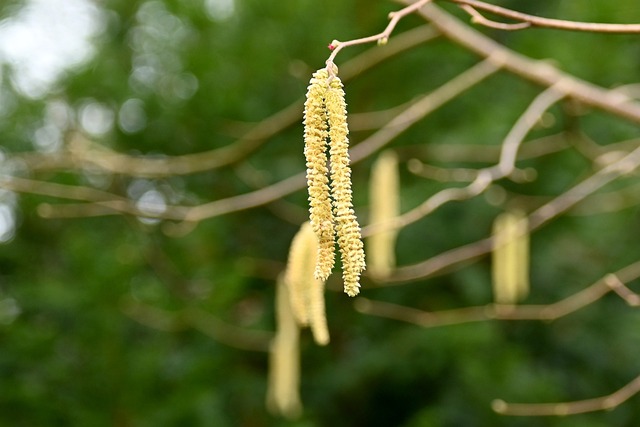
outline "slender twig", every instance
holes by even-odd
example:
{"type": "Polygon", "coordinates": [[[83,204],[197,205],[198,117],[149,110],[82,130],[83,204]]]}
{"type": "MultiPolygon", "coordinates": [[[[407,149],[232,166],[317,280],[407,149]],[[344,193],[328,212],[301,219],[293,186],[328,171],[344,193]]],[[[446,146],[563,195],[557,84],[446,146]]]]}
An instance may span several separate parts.
{"type": "MultiPolygon", "coordinates": [[[[634,280],[640,277],[640,260],[612,274],[608,275],[581,291],[555,303],[547,305],[508,305],[490,304],[485,306],[430,312],[390,303],[361,298],[355,301],[355,309],[361,313],[383,317],[415,324],[427,328],[491,320],[534,320],[551,321],[565,316],[596,302],[608,293],[613,292],[622,298],[629,306],[636,307],[640,306],[640,296],[629,289],[623,282],[634,280]]],[[[560,416],[614,409],[636,394],[640,392],[640,375],[620,389],[606,396],[578,401],[538,404],[508,403],[498,398],[492,402],[493,410],[503,415],[522,416],[560,416]]]]}
{"type": "Polygon", "coordinates": [[[611,289],[613,291],[624,300],[626,301],[629,306],[636,307],[640,306],[640,295],[636,294],[623,283],[617,275],[613,274],[606,277],[605,282],[611,289]]]}
{"type": "MultiPolygon", "coordinates": [[[[578,31],[604,33],[640,33],[640,24],[619,24],[583,22],[555,19],[541,17],[519,12],[509,9],[477,0],[446,0],[462,6],[468,6],[464,10],[470,14],[469,7],[473,10],[483,10],[493,14],[518,21],[527,25],[520,28],[509,27],[500,29],[521,29],[530,26],[573,31],[578,31]]],[[[483,16],[476,20],[476,15],[471,14],[474,16],[474,22],[495,28],[499,28],[495,22],[484,20],[483,16]]]]}
{"type": "Polygon", "coordinates": [[[472,18],[472,22],[492,28],[497,29],[509,31],[513,31],[528,28],[531,26],[531,23],[525,22],[510,24],[502,23],[491,20],[485,17],[470,5],[463,4],[459,7],[469,14],[472,18]]]}
{"type": "Polygon", "coordinates": [[[617,212],[630,207],[640,205],[640,184],[635,184],[621,189],[604,193],[595,194],[582,201],[571,210],[567,215],[580,216],[590,216],[605,213],[617,212]]]}
{"type": "Polygon", "coordinates": [[[492,182],[507,177],[513,173],[518,151],[524,139],[533,126],[537,123],[541,115],[552,105],[562,98],[562,94],[556,91],[555,86],[546,90],[535,99],[517,121],[503,142],[502,145],[499,163],[494,166],[478,170],[476,177],[469,185],[461,188],[448,188],[440,191],[415,208],[387,222],[363,228],[363,237],[384,229],[401,228],[419,220],[437,209],[443,205],[452,201],[459,201],[468,199],[480,194],[487,189],[492,182]]]}
{"type": "MultiPolygon", "coordinates": [[[[529,215],[529,231],[534,231],[559,215],[565,212],[594,192],[621,176],[631,172],[640,166],[640,147],[619,160],[598,171],[581,182],[542,206],[529,215]]],[[[386,285],[397,284],[424,278],[435,274],[449,267],[472,259],[490,252],[492,248],[492,238],[487,238],[476,242],[443,252],[422,262],[412,265],[400,267],[388,278],[386,285]]]]}
{"type": "Polygon", "coordinates": [[[376,35],[342,42],[335,40],[328,46],[333,50],[326,62],[327,68],[330,74],[334,73],[336,68],[334,61],[337,55],[343,48],[356,45],[377,42],[384,44],[386,44],[391,34],[400,20],[404,17],[413,13],[421,7],[432,0],[418,0],[417,2],[413,3],[398,11],[392,12],[389,15],[390,21],[384,31],[376,35]]]}
{"type": "Polygon", "coordinates": [[[245,329],[228,323],[198,308],[187,308],[183,310],[173,312],[148,305],[132,299],[124,299],[121,304],[121,309],[127,316],[140,323],[152,328],[167,332],[174,332],[190,328],[198,330],[219,342],[235,348],[252,351],[268,351],[270,341],[273,336],[272,332],[245,329]]]}
{"type": "Polygon", "coordinates": [[[519,416],[564,416],[606,410],[612,410],[640,392],[640,375],[621,388],[614,392],[605,396],[583,400],[567,402],[536,404],[508,403],[501,399],[497,399],[492,402],[492,409],[496,412],[504,415],[519,416]]]}
{"type": "MultiPolygon", "coordinates": [[[[409,172],[417,176],[442,182],[470,182],[476,180],[481,170],[470,168],[445,168],[423,163],[417,159],[410,159],[407,165],[409,172]]],[[[515,168],[510,175],[510,180],[517,183],[522,183],[534,181],[538,173],[532,168],[521,169],[515,168]]]]}
{"type": "MultiPolygon", "coordinates": [[[[492,163],[498,162],[502,146],[496,145],[434,143],[413,146],[409,145],[395,148],[397,152],[404,157],[415,156],[417,161],[424,162],[416,157],[444,163],[449,162],[479,163],[477,162],[492,163]]],[[[566,132],[561,132],[526,141],[518,152],[518,160],[532,159],[559,152],[572,147],[568,141],[569,137],[566,132]]]]}
{"type": "Polygon", "coordinates": [[[492,320],[529,320],[552,321],[566,316],[598,301],[606,294],[613,292],[622,298],[629,306],[636,307],[640,302],[640,296],[626,287],[617,274],[624,275],[628,282],[640,277],[640,260],[613,274],[609,274],[586,288],[564,299],[554,303],[545,305],[514,305],[492,304],[448,310],[434,311],[430,312],[387,302],[373,300],[361,297],[355,301],[355,309],[362,313],[401,321],[418,325],[422,327],[429,328],[492,320]]]}
{"type": "Polygon", "coordinates": [[[376,152],[420,120],[500,70],[500,65],[490,58],[469,68],[429,93],[417,99],[373,135],[351,149],[350,154],[353,163],[360,161],[376,152]]]}
{"type": "MultiPolygon", "coordinates": [[[[190,208],[181,206],[148,206],[148,210],[136,205],[135,201],[104,191],[82,186],[62,184],[9,176],[0,176],[0,188],[16,192],[28,193],[72,200],[87,201],[91,203],[67,205],[65,213],[75,213],[81,216],[97,216],[119,214],[125,214],[150,218],[158,218],[178,220],[183,220],[190,208]]],[[[64,207],[57,205],[51,205],[47,203],[42,203],[39,209],[40,215],[44,217],[55,217],[60,210],[64,211],[64,207]]]]}
{"type": "MultiPolygon", "coordinates": [[[[577,78],[561,71],[546,61],[534,60],[519,54],[503,46],[470,27],[432,3],[421,6],[417,13],[431,22],[443,35],[462,47],[483,57],[500,59],[505,69],[521,77],[546,87],[556,86],[558,91],[585,104],[635,122],[640,122],[640,103],[634,101],[628,96],[614,90],[607,90],[577,78]]],[[[411,0],[397,0],[403,4],[411,4],[411,0]]]]}

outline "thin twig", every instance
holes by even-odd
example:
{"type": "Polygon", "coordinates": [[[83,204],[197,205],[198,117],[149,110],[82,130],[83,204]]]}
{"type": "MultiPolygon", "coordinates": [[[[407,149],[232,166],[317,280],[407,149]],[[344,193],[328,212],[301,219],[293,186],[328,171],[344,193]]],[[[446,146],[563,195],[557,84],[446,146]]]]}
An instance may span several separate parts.
{"type": "MultiPolygon", "coordinates": [[[[549,63],[544,61],[534,60],[519,54],[503,46],[470,27],[432,3],[423,6],[418,10],[418,14],[429,21],[444,35],[459,45],[485,58],[492,57],[500,60],[505,69],[519,76],[546,87],[556,86],[558,91],[585,104],[635,122],[640,122],[640,103],[634,101],[628,96],[614,90],[607,90],[560,71],[549,63]]],[[[402,4],[411,4],[411,0],[398,0],[402,4]]]]}
{"type": "Polygon", "coordinates": [[[593,412],[604,410],[611,410],[617,407],[635,395],[640,392],[640,375],[621,388],[614,392],[605,396],[583,400],[567,402],[536,404],[512,403],[508,403],[503,400],[499,399],[494,400],[491,405],[493,410],[498,413],[503,415],[520,416],[562,416],[593,412]]]}
{"type": "MultiPolygon", "coordinates": [[[[476,163],[480,162],[491,163],[495,163],[499,161],[501,146],[497,145],[467,144],[428,143],[417,146],[405,146],[397,147],[396,150],[400,154],[406,157],[413,156],[444,163],[450,162],[457,163],[461,162],[470,163],[476,163]]],[[[568,142],[569,137],[565,131],[559,133],[545,136],[526,141],[518,152],[518,160],[532,159],[559,152],[572,147],[568,142]]]]}
{"type": "MultiPolygon", "coordinates": [[[[576,401],[538,404],[508,403],[498,398],[492,402],[492,409],[496,412],[504,415],[521,416],[561,416],[592,412],[603,410],[611,410],[622,404],[630,398],[640,392],[640,375],[616,391],[606,396],[576,401]]],[[[609,274],[599,282],[624,300],[629,306],[636,307],[640,306],[640,295],[631,291],[616,274],[609,274]]],[[[626,269],[635,269],[633,264],[626,269]]]]}
{"type": "Polygon", "coordinates": [[[363,228],[363,236],[388,229],[401,228],[419,220],[437,209],[443,205],[452,201],[459,201],[468,199],[480,194],[487,189],[492,182],[509,176],[515,169],[515,164],[519,148],[528,133],[538,121],[541,115],[552,105],[562,98],[562,94],[556,91],[555,86],[546,90],[535,99],[517,121],[503,142],[502,145],[499,163],[495,166],[478,170],[476,177],[469,185],[461,188],[448,188],[440,191],[415,208],[387,222],[363,228]]]}
{"type": "Polygon", "coordinates": [[[148,305],[132,299],[124,299],[121,305],[121,310],[133,320],[152,328],[167,332],[173,332],[191,328],[198,330],[219,342],[235,348],[251,351],[259,351],[264,352],[268,351],[270,341],[273,336],[272,332],[252,330],[241,328],[223,321],[216,317],[198,308],[189,308],[179,311],[173,312],[148,305]]]}
{"type": "Polygon", "coordinates": [[[640,306],[640,295],[636,294],[623,283],[617,275],[613,274],[605,277],[605,283],[619,296],[626,301],[629,306],[636,307],[640,306]]]}
{"type": "MultiPolygon", "coordinates": [[[[568,190],[537,209],[529,215],[529,231],[533,231],[541,227],[554,218],[565,212],[596,191],[617,178],[633,171],[640,166],[640,147],[619,160],[598,171],[568,190]]],[[[400,267],[388,278],[388,282],[376,284],[376,286],[387,286],[422,279],[433,275],[445,269],[488,253],[492,250],[492,238],[487,238],[441,253],[417,264],[400,267]]]]}
{"type": "Polygon", "coordinates": [[[373,154],[427,115],[434,111],[497,72],[501,67],[490,59],[476,64],[440,86],[430,93],[421,97],[411,104],[377,132],[351,149],[350,154],[351,162],[356,163],[373,154]]]}
{"type": "MultiPolygon", "coordinates": [[[[583,22],[555,19],[540,17],[519,12],[477,0],[446,0],[459,5],[486,11],[496,15],[515,20],[528,25],[521,28],[501,28],[504,29],[521,29],[530,26],[573,31],[579,31],[599,33],[614,33],[635,34],[640,33],[640,24],[619,24],[583,22]]],[[[481,19],[476,20],[474,15],[474,22],[489,26],[493,28],[498,28],[493,21],[489,21],[489,25],[481,19]]]]}
{"type": "Polygon", "coordinates": [[[635,307],[640,300],[640,295],[633,292],[623,284],[617,274],[624,275],[628,282],[640,277],[640,260],[613,274],[609,274],[586,288],[564,299],[554,303],[545,305],[515,305],[493,304],[455,309],[430,312],[387,302],[373,300],[361,297],[355,301],[355,309],[360,313],[397,320],[428,328],[492,320],[529,320],[552,321],[564,317],[597,301],[610,292],[614,292],[624,300],[629,305],[635,307]]]}
{"type": "Polygon", "coordinates": [[[510,24],[502,23],[490,20],[482,15],[475,9],[469,5],[464,4],[459,6],[463,11],[467,12],[472,18],[471,22],[486,26],[492,28],[501,30],[512,31],[528,28],[531,26],[531,23],[525,22],[510,24]]]}
{"type": "Polygon", "coordinates": [[[398,11],[389,13],[390,21],[384,31],[376,35],[342,42],[335,40],[329,45],[332,50],[332,52],[326,62],[327,68],[331,76],[334,73],[335,67],[334,61],[337,55],[343,48],[356,45],[374,42],[381,42],[385,45],[399,21],[404,17],[414,12],[421,7],[432,0],[420,0],[398,11]]]}

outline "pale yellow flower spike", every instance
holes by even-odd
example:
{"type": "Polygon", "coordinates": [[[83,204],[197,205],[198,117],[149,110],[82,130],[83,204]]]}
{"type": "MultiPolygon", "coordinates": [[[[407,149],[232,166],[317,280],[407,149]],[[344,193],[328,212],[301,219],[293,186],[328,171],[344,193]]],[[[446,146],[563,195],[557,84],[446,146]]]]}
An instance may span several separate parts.
{"type": "MultiPolygon", "coordinates": [[[[399,196],[400,188],[397,156],[393,151],[387,150],[380,155],[372,167],[369,189],[370,199],[370,224],[374,226],[388,222],[400,214],[400,200],[399,196]]],[[[375,278],[387,278],[395,267],[395,245],[398,233],[397,229],[384,229],[372,234],[367,240],[367,251],[368,269],[375,278]]]]}
{"type": "Polygon", "coordinates": [[[270,412],[290,418],[296,418],[302,413],[302,406],[299,393],[300,371],[299,330],[291,308],[287,288],[283,280],[279,278],[276,290],[276,334],[271,342],[270,351],[268,386],[266,401],[267,407],[270,412]]]}
{"type": "Polygon", "coordinates": [[[513,304],[526,297],[529,291],[529,239],[527,218],[522,212],[506,212],[495,219],[493,233],[494,241],[492,268],[494,299],[497,304],[513,304]]]}
{"type": "Polygon", "coordinates": [[[310,322],[310,326],[314,340],[319,345],[326,345],[329,343],[330,339],[326,316],[325,305],[325,299],[324,295],[325,289],[325,282],[316,279],[311,283],[309,312],[310,322]]]}
{"type": "Polygon", "coordinates": [[[310,222],[305,222],[293,239],[290,247],[284,279],[288,289],[291,302],[291,307],[299,325],[304,326],[308,326],[310,321],[309,314],[310,297],[309,290],[311,286],[311,282],[315,281],[314,274],[317,258],[318,245],[316,236],[311,227],[310,222]]]}
{"type": "Polygon", "coordinates": [[[326,280],[330,274],[334,264],[334,238],[335,234],[328,181],[327,157],[326,153],[327,125],[327,117],[324,102],[324,98],[327,88],[328,73],[326,69],[319,69],[313,76],[308,87],[306,98],[304,116],[304,130],[305,152],[307,171],[307,179],[310,207],[310,219],[311,225],[319,241],[318,260],[315,271],[315,277],[320,280],[326,280]]]}
{"type": "Polygon", "coordinates": [[[313,274],[317,262],[318,240],[309,222],[305,222],[292,240],[284,279],[289,292],[291,307],[299,325],[304,326],[310,326],[316,343],[323,346],[329,342],[329,336],[325,312],[324,287],[324,281],[316,279],[313,274]]]}
{"type": "Polygon", "coordinates": [[[358,295],[360,286],[359,281],[361,272],[365,269],[365,261],[364,252],[360,229],[352,204],[351,171],[349,166],[347,113],[344,93],[342,83],[338,77],[334,76],[330,81],[325,97],[325,101],[329,126],[330,153],[331,159],[331,183],[334,208],[334,216],[336,223],[336,232],[341,255],[344,285],[344,291],[350,296],[358,295]]]}

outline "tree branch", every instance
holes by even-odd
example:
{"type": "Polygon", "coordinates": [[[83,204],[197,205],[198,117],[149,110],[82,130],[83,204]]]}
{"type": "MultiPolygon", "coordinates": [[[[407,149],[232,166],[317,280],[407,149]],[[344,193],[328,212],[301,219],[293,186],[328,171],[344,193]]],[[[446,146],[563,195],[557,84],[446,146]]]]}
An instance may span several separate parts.
{"type": "Polygon", "coordinates": [[[244,350],[266,352],[269,348],[273,333],[267,331],[251,330],[243,328],[227,323],[208,313],[198,308],[187,308],[179,311],[173,312],[148,305],[126,297],[121,304],[121,310],[132,319],[148,327],[167,332],[179,331],[188,328],[196,329],[217,341],[232,347],[244,350]]]}
{"type": "Polygon", "coordinates": [[[400,20],[404,17],[415,12],[417,9],[433,0],[417,0],[415,3],[411,4],[400,10],[389,14],[390,21],[384,31],[376,35],[342,42],[337,40],[333,40],[329,47],[332,51],[329,57],[326,61],[327,69],[331,76],[336,68],[334,62],[336,56],[343,48],[356,45],[377,42],[381,44],[386,44],[391,34],[400,20]]]}
{"type": "Polygon", "coordinates": [[[614,392],[608,395],[596,398],[568,402],[536,404],[508,403],[500,399],[494,400],[491,405],[493,410],[499,414],[515,416],[562,416],[606,410],[612,410],[640,392],[640,375],[626,385],[614,392]]]}
{"type": "Polygon", "coordinates": [[[608,293],[613,292],[622,298],[629,306],[636,307],[640,304],[640,296],[625,286],[618,275],[623,276],[628,281],[634,280],[640,277],[640,260],[615,273],[607,275],[590,286],[558,302],[546,305],[515,305],[493,304],[449,310],[430,312],[400,305],[359,297],[355,302],[355,310],[361,313],[397,320],[428,328],[492,320],[529,320],[552,321],[566,316],[599,300],[608,293]]]}
{"type": "Polygon", "coordinates": [[[640,24],[622,24],[594,23],[545,18],[519,12],[477,0],[447,0],[447,1],[458,4],[462,9],[473,16],[473,22],[494,28],[511,30],[531,27],[539,27],[575,31],[604,33],[635,34],[640,33],[640,24]],[[487,20],[475,10],[483,10],[499,16],[515,20],[521,22],[521,24],[502,24],[487,20]]]}
{"type": "MultiPolygon", "coordinates": [[[[460,21],[431,2],[423,6],[418,10],[418,14],[429,21],[445,36],[461,46],[485,58],[491,58],[500,62],[503,68],[521,77],[546,87],[555,86],[558,91],[585,104],[627,119],[636,122],[640,122],[640,103],[633,101],[629,96],[614,90],[607,90],[560,71],[549,63],[544,61],[534,60],[519,54],[501,45],[460,21]]],[[[404,4],[412,4],[411,0],[397,0],[404,4]]]]}
{"type": "Polygon", "coordinates": [[[485,191],[492,182],[510,176],[514,171],[518,151],[524,139],[533,126],[537,123],[541,115],[552,105],[562,98],[562,94],[557,92],[553,86],[538,96],[516,122],[502,144],[499,163],[495,166],[478,170],[475,179],[467,186],[460,188],[447,188],[435,194],[415,208],[387,222],[365,227],[361,230],[364,237],[383,230],[401,228],[417,221],[429,214],[448,202],[469,199],[485,191]]]}

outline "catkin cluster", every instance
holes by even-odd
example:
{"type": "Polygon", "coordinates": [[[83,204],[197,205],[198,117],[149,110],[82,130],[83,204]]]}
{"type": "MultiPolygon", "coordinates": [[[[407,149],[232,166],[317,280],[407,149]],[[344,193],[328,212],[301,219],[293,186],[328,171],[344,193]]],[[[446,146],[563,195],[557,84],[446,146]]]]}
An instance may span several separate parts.
{"type": "Polygon", "coordinates": [[[327,69],[321,69],[314,73],[309,85],[305,104],[304,123],[305,151],[310,208],[310,222],[313,230],[318,238],[319,247],[315,275],[320,280],[326,280],[330,274],[334,264],[335,239],[336,235],[340,251],[343,271],[344,289],[349,296],[358,295],[360,286],[359,281],[361,272],[365,269],[364,252],[360,229],[352,204],[351,171],[349,166],[347,113],[343,85],[337,76],[329,76],[327,69]],[[330,171],[327,165],[327,149],[329,145],[330,171]]]}

